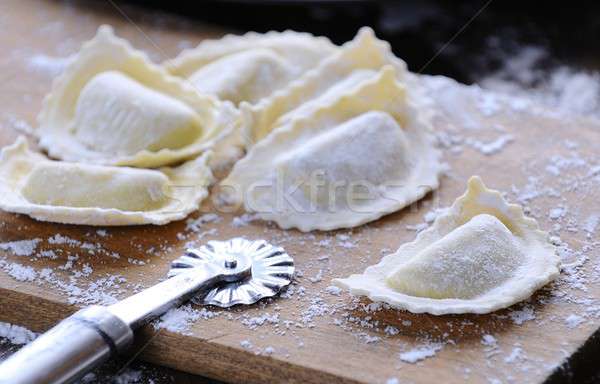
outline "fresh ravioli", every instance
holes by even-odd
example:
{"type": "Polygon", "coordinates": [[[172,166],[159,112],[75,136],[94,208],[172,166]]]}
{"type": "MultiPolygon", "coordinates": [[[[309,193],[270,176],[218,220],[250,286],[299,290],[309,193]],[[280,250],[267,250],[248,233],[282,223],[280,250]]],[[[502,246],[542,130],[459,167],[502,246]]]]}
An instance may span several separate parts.
{"type": "Polygon", "coordinates": [[[208,195],[207,187],[214,180],[207,164],[210,152],[175,168],[145,169],[97,165],[49,160],[41,154],[30,150],[24,137],[19,137],[15,143],[2,149],[0,153],[0,208],[5,211],[26,214],[38,220],[72,224],[101,225],[163,224],[184,218],[199,207],[200,202],[208,195]]]}
{"type": "Polygon", "coordinates": [[[371,78],[382,68],[387,65],[394,67],[397,79],[403,81],[406,71],[406,64],[392,53],[388,43],[376,38],[372,29],[364,26],[353,40],[345,44],[338,50],[325,59],[316,67],[285,87],[254,105],[242,103],[241,108],[244,114],[243,134],[248,148],[265,137],[278,126],[296,116],[306,116],[318,109],[334,103],[340,96],[351,91],[365,80],[371,78]]]}
{"type": "Polygon", "coordinates": [[[395,307],[417,313],[427,312],[437,315],[455,313],[487,313],[509,306],[526,299],[537,290],[557,277],[559,273],[559,259],[546,233],[540,230],[535,220],[524,216],[522,207],[507,203],[498,191],[487,189],[479,177],[475,176],[469,180],[467,192],[456,200],[449,210],[437,217],[431,227],[421,232],[413,242],[404,244],[394,253],[383,258],[379,264],[367,268],[363,274],[356,274],[344,279],[335,279],[334,284],[349,289],[352,294],[368,296],[372,300],[385,302],[395,307]]]}
{"type": "Polygon", "coordinates": [[[407,97],[405,89],[396,79],[395,68],[386,66],[348,93],[340,96],[335,101],[308,114],[283,122],[266,138],[250,149],[247,155],[235,165],[229,176],[220,185],[227,202],[243,203],[245,211],[256,212],[262,219],[275,221],[282,228],[296,228],[305,231],[355,227],[400,209],[417,200],[439,186],[439,177],[443,169],[439,161],[440,153],[434,146],[429,123],[423,119],[407,97]]]}
{"type": "Polygon", "coordinates": [[[126,41],[115,36],[110,26],[102,26],[95,37],[85,44],[65,71],[55,81],[38,118],[39,128],[35,131],[40,140],[40,144],[52,157],[70,161],[81,161],[99,164],[144,167],[156,167],[179,162],[193,157],[213,146],[216,142],[237,130],[240,123],[239,112],[232,104],[220,101],[211,96],[201,94],[190,85],[169,74],[162,68],[152,63],[144,53],[136,50],[126,41]]]}
{"type": "Polygon", "coordinates": [[[231,101],[237,104],[243,101],[251,103],[255,103],[288,83],[319,63],[324,58],[336,51],[337,47],[324,37],[316,37],[309,34],[290,31],[280,32],[271,31],[265,34],[251,32],[244,35],[228,35],[218,40],[205,40],[195,48],[183,51],[178,57],[165,63],[165,67],[173,74],[187,79],[202,92],[215,95],[222,99],[231,101]]]}

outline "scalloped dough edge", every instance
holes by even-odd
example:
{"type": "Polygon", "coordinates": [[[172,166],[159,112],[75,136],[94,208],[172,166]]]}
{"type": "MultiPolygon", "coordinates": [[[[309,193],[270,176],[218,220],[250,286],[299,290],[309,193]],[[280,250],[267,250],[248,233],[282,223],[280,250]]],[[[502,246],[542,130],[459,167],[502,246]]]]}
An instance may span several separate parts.
{"type": "MultiPolygon", "coordinates": [[[[291,82],[287,86],[276,91],[256,104],[244,102],[240,103],[240,109],[243,115],[243,122],[241,130],[246,147],[249,148],[270,134],[278,123],[281,117],[293,112],[305,102],[306,93],[313,94],[321,87],[324,79],[333,78],[337,77],[335,72],[340,71],[348,76],[352,71],[367,69],[378,71],[385,66],[391,65],[395,70],[396,78],[401,81],[406,77],[407,69],[406,63],[394,55],[388,42],[377,38],[373,30],[369,27],[362,27],[353,39],[342,46],[334,53],[324,59],[315,67],[309,70],[297,79],[291,82]],[[373,68],[375,58],[381,59],[377,66],[373,68]]],[[[331,105],[338,100],[335,99],[326,104],[318,106],[308,112],[331,105]]],[[[331,83],[325,89],[321,89],[321,94],[336,83],[331,83]]],[[[359,83],[352,88],[356,89],[359,83]]]]}
{"type": "Polygon", "coordinates": [[[468,188],[465,194],[458,198],[446,212],[438,216],[431,227],[419,233],[414,241],[402,245],[395,253],[385,256],[378,264],[368,267],[363,274],[354,274],[346,278],[333,279],[333,285],[349,290],[352,295],[365,296],[375,302],[384,302],[395,308],[409,311],[413,313],[428,313],[436,315],[473,313],[480,314],[489,313],[512,305],[527,299],[536,291],[558,277],[560,272],[560,260],[553,245],[548,241],[548,234],[540,229],[535,219],[526,217],[520,205],[508,203],[498,191],[487,188],[479,176],[472,176],[468,182],[468,188]],[[477,298],[468,300],[456,299],[436,299],[417,297],[400,293],[387,286],[384,281],[388,272],[398,265],[397,258],[411,257],[422,242],[430,243],[452,226],[456,227],[469,220],[462,215],[468,214],[470,209],[473,213],[470,217],[483,213],[492,213],[505,224],[513,233],[520,232],[518,236],[526,236],[531,243],[527,250],[531,258],[539,258],[538,263],[540,270],[526,276],[527,280],[511,295],[499,295],[495,298],[486,297],[487,293],[477,298]]]}
{"type": "MultiPolygon", "coordinates": [[[[91,207],[70,207],[33,204],[26,201],[15,189],[18,185],[11,187],[5,182],[2,167],[17,157],[25,157],[38,162],[51,161],[40,153],[31,151],[24,136],[19,136],[14,143],[0,150],[0,195],[5,196],[0,201],[0,209],[10,212],[28,215],[36,220],[66,224],[73,224],[99,226],[116,226],[149,224],[160,225],[183,219],[198,209],[200,204],[208,195],[208,186],[215,180],[207,164],[212,153],[208,151],[201,156],[185,163],[175,168],[165,167],[151,171],[164,173],[173,183],[183,186],[183,191],[189,191],[189,184],[194,185],[195,189],[187,199],[186,203],[183,207],[173,211],[161,210],[143,212],[91,207]],[[13,195],[17,201],[10,202],[8,198],[9,194],[13,195]]],[[[175,199],[182,196],[174,195],[175,199]]]]}
{"type": "Polygon", "coordinates": [[[130,166],[152,168],[187,160],[196,156],[239,130],[242,122],[240,112],[230,102],[220,101],[212,96],[201,94],[190,84],[168,73],[161,67],[153,63],[145,53],[136,49],[126,40],[115,35],[112,26],[102,25],[91,40],[86,41],[62,74],[54,79],[50,93],[44,98],[41,111],[38,116],[38,128],[33,131],[38,138],[40,146],[53,158],[70,161],[84,161],[97,164],[130,166]],[[65,113],[65,98],[72,98],[72,106],[76,103],[79,92],[90,78],[98,73],[109,70],[121,70],[124,62],[128,62],[128,66],[139,68],[143,77],[151,83],[150,87],[158,90],[187,104],[206,120],[207,116],[212,122],[210,127],[203,126],[204,133],[197,140],[182,148],[173,150],[166,148],[156,151],[144,150],[130,156],[117,156],[92,150],[80,143],[66,130],[70,122],[62,117],[65,113]],[[96,58],[100,57],[106,61],[112,55],[117,55],[121,58],[107,65],[103,64],[100,70],[88,70],[98,65],[96,58]],[[82,73],[86,77],[84,84],[76,84],[78,94],[67,96],[73,83],[81,81],[82,73]]]}
{"type": "MultiPolygon", "coordinates": [[[[441,175],[446,171],[445,165],[441,163],[441,153],[435,146],[435,140],[432,133],[433,129],[431,124],[413,103],[409,97],[405,94],[407,124],[417,128],[413,129],[422,134],[423,145],[428,145],[427,157],[419,162],[420,169],[413,173],[410,185],[414,186],[412,193],[404,196],[395,203],[371,216],[359,215],[347,215],[340,219],[333,221],[321,221],[317,224],[300,221],[292,215],[273,215],[257,213],[259,218],[268,221],[274,221],[281,229],[288,229],[295,228],[303,232],[308,232],[314,230],[327,231],[342,228],[352,228],[378,219],[401,209],[422,198],[428,193],[439,187],[441,175]]],[[[234,177],[236,168],[242,167],[248,160],[250,154],[255,151],[267,151],[272,142],[293,134],[297,126],[308,122],[316,116],[329,113],[337,104],[353,103],[352,99],[365,101],[362,93],[368,93],[370,88],[377,88],[379,83],[387,87],[399,86],[404,93],[405,89],[396,79],[396,69],[390,65],[386,65],[371,78],[361,83],[329,105],[322,106],[311,114],[297,117],[288,122],[285,126],[277,127],[274,131],[252,148],[245,157],[239,161],[226,179],[222,181],[222,185],[237,184],[229,178],[234,177]]],[[[243,202],[246,210],[248,211],[245,201],[243,202]]]]}
{"type": "Polygon", "coordinates": [[[200,67],[224,56],[224,55],[236,53],[248,49],[264,47],[269,47],[269,43],[285,43],[286,39],[304,40],[319,49],[333,52],[338,48],[327,37],[321,36],[315,36],[307,32],[299,32],[291,30],[280,31],[269,31],[265,33],[260,33],[252,31],[246,33],[242,35],[231,34],[227,34],[220,38],[216,39],[206,39],[200,42],[200,44],[193,48],[183,50],[177,57],[167,60],[162,64],[171,74],[182,77],[188,77],[200,67]]]}

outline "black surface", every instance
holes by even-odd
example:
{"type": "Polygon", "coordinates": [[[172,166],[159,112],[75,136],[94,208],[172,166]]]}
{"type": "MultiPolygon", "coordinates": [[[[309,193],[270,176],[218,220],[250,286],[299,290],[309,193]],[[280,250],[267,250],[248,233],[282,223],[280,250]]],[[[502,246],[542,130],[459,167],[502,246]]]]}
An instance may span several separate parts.
{"type": "Polygon", "coordinates": [[[327,36],[339,44],[351,39],[362,25],[372,26],[378,35],[391,43],[396,54],[406,60],[411,70],[449,76],[466,83],[475,82],[479,77],[496,69],[506,55],[510,55],[524,45],[532,44],[545,48],[554,62],[567,62],[574,66],[585,65],[591,61],[596,62],[600,47],[600,1],[572,1],[567,4],[535,1],[474,0],[468,1],[430,0],[377,1],[357,0],[325,1],[263,0],[259,1],[221,0],[197,1],[167,0],[119,0],[118,3],[131,3],[165,10],[199,20],[243,31],[251,30],[258,31],[293,29],[327,36]]]}

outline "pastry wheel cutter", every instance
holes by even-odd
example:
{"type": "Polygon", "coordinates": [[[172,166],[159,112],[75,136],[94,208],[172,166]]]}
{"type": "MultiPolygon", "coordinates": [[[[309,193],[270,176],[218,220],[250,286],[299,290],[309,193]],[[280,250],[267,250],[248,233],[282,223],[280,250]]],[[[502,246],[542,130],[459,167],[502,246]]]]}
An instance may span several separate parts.
{"type": "Polygon", "coordinates": [[[225,307],[241,304],[251,304],[263,298],[273,296],[292,281],[294,270],[294,261],[282,248],[273,246],[263,240],[251,241],[240,238],[235,238],[227,241],[211,241],[197,249],[188,249],[185,254],[172,262],[168,279],[110,306],[90,306],[78,311],[58,324],[0,364],[0,383],[23,384],[53,384],[73,382],[114,355],[123,353],[132,345],[134,330],[190,299],[197,303],[225,307]]]}

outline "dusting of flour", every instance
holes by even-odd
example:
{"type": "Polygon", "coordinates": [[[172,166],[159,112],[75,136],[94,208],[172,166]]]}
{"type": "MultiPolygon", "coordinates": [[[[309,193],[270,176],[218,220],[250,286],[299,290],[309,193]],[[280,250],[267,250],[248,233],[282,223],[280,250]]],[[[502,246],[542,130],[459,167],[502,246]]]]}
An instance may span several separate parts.
{"type": "MultiPolygon", "coordinates": [[[[315,257],[298,262],[295,281],[275,300],[265,300],[246,310],[205,308],[189,304],[169,311],[153,323],[155,331],[202,335],[203,325],[217,319],[225,319],[241,329],[239,338],[233,346],[254,353],[284,360],[301,351],[316,347],[314,341],[324,325],[334,324],[337,331],[356,340],[357,348],[385,347],[398,367],[397,376],[373,378],[391,384],[402,382],[402,367],[413,363],[415,369],[423,368],[446,351],[461,346],[461,336],[475,334],[474,343],[481,348],[488,365],[501,367],[497,378],[490,378],[490,382],[511,382],[511,372],[541,369],[546,363],[545,358],[494,329],[484,329],[468,318],[446,320],[453,333],[436,334],[436,327],[422,327],[425,318],[396,311],[381,303],[374,303],[351,297],[330,283],[332,278],[356,272],[344,260],[361,245],[368,250],[370,241],[359,229],[314,235],[268,230],[268,224],[263,226],[265,238],[277,245],[312,249],[315,257]],[[294,310],[282,311],[283,302],[294,310]]],[[[562,275],[554,287],[525,302],[491,315],[495,322],[513,327],[541,326],[549,322],[566,332],[574,332],[600,320],[600,300],[591,295],[590,286],[600,283],[600,263],[590,258],[591,251],[597,251],[600,214],[569,206],[566,195],[593,199],[593,191],[600,189],[600,158],[584,155],[580,149],[583,143],[565,141],[562,154],[533,160],[522,167],[525,182],[516,182],[507,193],[510,200],[523,204],[527,214],[548,223],[550,235],[563,262],[562,275]],[[539,303],[564,306],[570,312],[563,317],[549,318],[537,310],[539,303]],[[560,238],[567,234],[579,235],[577,244],[568,244],[560,238]],[[540,203],[550,203],[552,208],[545,211],[540,203]]],[[[561,67],[542,80],[535,66],[545,53],[528,48],[507,63],[501,70],[483,80],[480,85],[464,86],[444,77],[422,77],[421,82],[440,112],[455,124],[437,132],[438,142],[449,158],[470,150],[485,161],[510,151],[519,143],[519,134],[500,124],[485,124],[475,116],[492,117],[498,114],[528,112],[560,117],[575,116],[600,117],[599,75],[561,67]],[[464,105],[456,105],[456,99],[470,100],[464,105]]],[[[17,284],[35,284],[65,296],[73,305],[110,304],[145,287],[127,280],[116,269],[111,275],[94,270],[93,264],[120,260],[131,268],[160,267],[164,262],[161,256],[175,252],[169,243],[149,247],[142,241],[130,240],[144,259],[121,254],[108,248],[106,240],[114,236],[110,228],[99,228],[78,240],[57,232],[46,237],[5,239],[0,244],[0,269],[17,284]],[[50,268],[39,262],[51,260],[57,265],[50,268]]],[[[229,230],[242,234],[255,224],[256,215],[244,214],[231,218],[213,212],[186,219],[180,227],[176,238],[192,246],[231,235],[217,231],[216,224],[228,219],[229,230]]],[[[70,58],[35,54],[26,61],[28,71],[55,77],[68,65],[70,58]]],[[[17,325],[0,323],[0,338],[21,346],[35,338],[35,334],[17,325]]],[[[429,227],[443,209],[437,206],[427,210],[417,223],[407,224],[406,229],[417,232],[429,227]]],[[[393,248],[351,255],[364,267],[375,263],[393,248]]],[[[113,380],[120,383],[145,382],[144,370],[126,369],[113,380]]],[[[18,116],[9,116],[5,122],[26,131],[29,126],[18,116]]],[[[373,228],[393,238],[395,229],[380,228],[373,228]]],[[[460,371],[468,382],[470,367],[460,371]]],[[[99,378],[92,374],[84,382],[96,382],[99,378]]]]}

